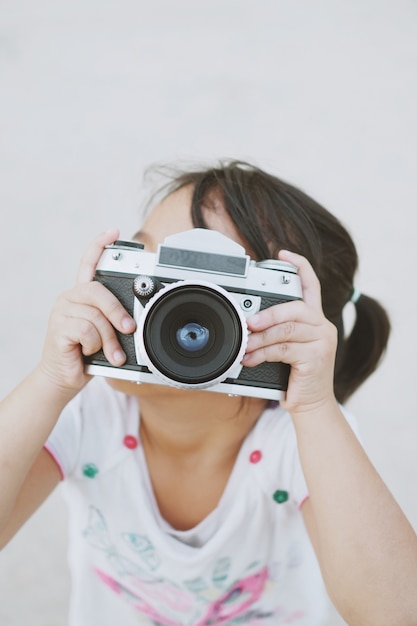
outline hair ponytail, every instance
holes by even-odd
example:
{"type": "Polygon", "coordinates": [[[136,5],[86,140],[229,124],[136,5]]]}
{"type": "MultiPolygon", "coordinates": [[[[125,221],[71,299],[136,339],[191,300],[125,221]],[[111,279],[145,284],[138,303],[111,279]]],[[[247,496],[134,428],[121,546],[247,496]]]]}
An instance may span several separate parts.
{"type": "Polygon", "coordinates": [[[355,304],[356,312],[356,319],[352,330],[348,337],[339,339],[339,346],[336,361],[334,385],[336,398],[342,403],[346,401],[367,378],[375,371],[385,352],[390,332],[390,322],[386,310],[375,299],[362,294],[355,304]]]}

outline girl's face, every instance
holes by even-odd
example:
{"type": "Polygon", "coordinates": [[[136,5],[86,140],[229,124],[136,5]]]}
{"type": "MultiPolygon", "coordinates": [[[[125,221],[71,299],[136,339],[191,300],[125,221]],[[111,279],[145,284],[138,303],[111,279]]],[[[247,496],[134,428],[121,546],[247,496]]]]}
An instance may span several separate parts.
{"type": "MultiPolygon", "coordinates": [[[[163,242],[166,237],[193,228],[191,216],[192,187],[186,187],[172,193],[158,204],[147,217],[140,231],[137,232],[134,238],[144,244],[146,251],[156,252],[158,244],[163,242]]],[[[208,227],[221,233],[245,247],[244,243],[238,232],[220,203],[214,199],[204,216],[208,227]]],[[[152,394],[156,392],[160,395],[176,395],[189,392],[168,386],[161,386],[153,384],[140,384],[112,379],[107,379],[110,385],[114,388],[130,395],[142,396],[152,394]]]]}

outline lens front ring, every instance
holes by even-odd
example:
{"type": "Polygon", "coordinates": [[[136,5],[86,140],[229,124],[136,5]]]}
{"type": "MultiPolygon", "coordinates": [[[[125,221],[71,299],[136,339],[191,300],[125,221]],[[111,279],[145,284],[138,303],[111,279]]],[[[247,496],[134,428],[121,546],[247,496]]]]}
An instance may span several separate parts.
{"type": "Polygon", "coordinates": [[[166,286],[151,298],[143,310],[138,321],[137,336],[139,356],[141,364],[146,365],[151,372],[168,384],[182,388],[204,389],[212,386],[231,376],[237,377],[241,361],[245,352],[248,332],[245,318],[237,304],[227,291],[214,283],[189,281],[179,281],[166,286]],[[184,328],[190,331],[187,338],[179,339],[184,328]],[[204,339],[198,336],[197,330],[203,333],[204,339]]]}

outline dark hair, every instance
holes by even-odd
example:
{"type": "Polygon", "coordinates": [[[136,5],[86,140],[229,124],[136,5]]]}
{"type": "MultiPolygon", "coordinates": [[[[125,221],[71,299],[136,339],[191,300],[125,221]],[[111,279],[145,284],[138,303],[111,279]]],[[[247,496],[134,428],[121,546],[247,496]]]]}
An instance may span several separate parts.
{"type": "Polygon", "coordinates": [[[247,245],[248,250],[259,260],[277,256],[279,250],[285,248],[303,255],[310,261],[321,283],[324,315],[338,328],[338,346],[336,358],[334,385],[336,399],[344,403],[377,367],[385,351],[390,331],[390,325],[386,310],[375,300],[363,294],[356,304],[356,317],[354,326],[349,336],[345,336],[342,312],[352,293],[358,262],[357,252],[351,237],[339,220],[300,189],[248,163],[240,161],[222,161],[215,167],[171,173],[171,181],[167,189],[169,193],[187,186],[193,186],[191,216],[195,227],[207,227],[204,217],[206,211],[212,209],[220,202],[247,245]]]}

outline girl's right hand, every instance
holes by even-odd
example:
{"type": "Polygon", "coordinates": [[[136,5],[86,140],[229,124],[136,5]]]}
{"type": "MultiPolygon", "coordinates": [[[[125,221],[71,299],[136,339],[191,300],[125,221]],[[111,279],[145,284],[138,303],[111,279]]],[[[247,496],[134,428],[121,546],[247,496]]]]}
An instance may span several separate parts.
{"type": "Polygon", "coordinates": [[[59,296],[52,310],[40,365],[40,369],[47,378],[62,391],[74,395],[92,378],[84,372],[83,355],[88,356],[102,349],[108,361],[115,366],[121,366],[126,358],[115,333],[115,329],[126,334],[132,333],[136,326],[134,321],[114,295],[100,283],[93,280],[97,264],[106,245],[113,243],[119,236],[118,230],[114,229],[99,235],[90,245],[81,261],[75,287],[59,296]]]}

